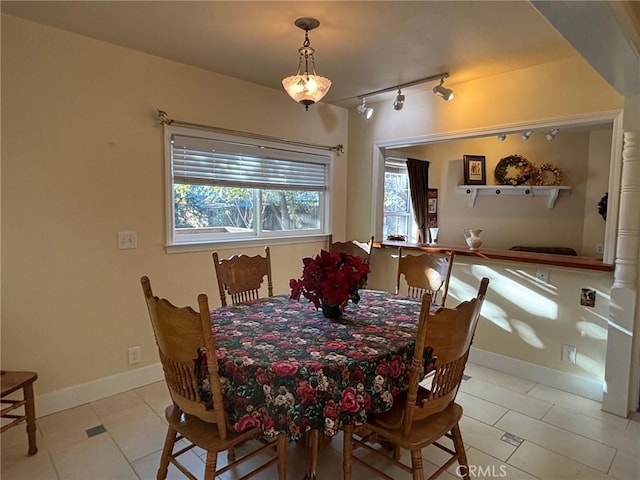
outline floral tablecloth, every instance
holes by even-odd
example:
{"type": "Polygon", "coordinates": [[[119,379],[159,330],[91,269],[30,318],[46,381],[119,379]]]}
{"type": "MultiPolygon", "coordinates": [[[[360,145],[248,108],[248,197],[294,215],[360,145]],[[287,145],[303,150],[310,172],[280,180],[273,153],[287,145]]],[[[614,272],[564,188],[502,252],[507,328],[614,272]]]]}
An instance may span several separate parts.
{"type": "Polygon", "coordinates": [[[222,307],[211,312],[219,368],[229,417],[237,431],[260,425],[267,435],[284,431],[290,439],[298,439],[310,428],[318,429],[329,435],[337,434],[342,423],[363,423],[370,412],[376,413],[388,410],[392,405],[394,396],[407,388],[408,378],[421,303],[407,297],[378,291],[362,290],[360,304],[349,303],[342,318],[336,321],[327,319],[307,301],[290,301],[288,295],[265,298],[251,304],[222,307]]]}

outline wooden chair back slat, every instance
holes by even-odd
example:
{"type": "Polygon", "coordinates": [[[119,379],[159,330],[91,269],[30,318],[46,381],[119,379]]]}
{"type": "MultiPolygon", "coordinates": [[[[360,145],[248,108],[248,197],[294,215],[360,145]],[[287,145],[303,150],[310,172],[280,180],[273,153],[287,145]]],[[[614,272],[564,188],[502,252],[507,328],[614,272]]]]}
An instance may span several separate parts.
{"type": "Polygon", "coordinates": [[[333,235],[330,235],[329,240],[329,253],[345,253],[354,256],[359,256],[362,260],[363,263],[369,264],[373,246],[374,239],[373,235],[370,239],[368,243],[356,241],[356,240],[344,242],[333,242],[333,235]]]}
{"type": "Polygon", "coordinates": [[[435,313],[429,313],[428,307],[431,301],[430,295],[424,294],[412,367],[403,427],[405,434],[410,431],[412,422],[425,418],[443,410],[454,401],[461,382],[483,303],[489,280],[483,277],[476,298],[462,303],[454,309],[440,308],[435,313]],[[427,345],[431,348],[436,361],[430,388],[426,393],[419,383],[422,379],[424,350],[427,345]]]}
{"type": "Polygon", "coordinates": [[[270,254],[270,249],[267,245],[265,249],[265,255],[248,256],[243,254],[239,255],[234,255],[226,259],[220,259],[217,252],[212,253],[222,307],[227,305],[226,294],[231,297],[232,304],[246,303],[259,299],[260,289],[266,275],[268,296],[273,296],[273,287],[270,254]]]}
{"type": "Polygon", "coordinates": [[[405,293],[409,296],[420,299],[426,293],[430,294],[434,303],[444,305],[447,297],[450,277],[455,256],[455,251],[446,256],[427,253],[403,256],[402,246],[398,250],[398,259],[396,281],[396,293],[405,293]]]}
{"type": "Polygon", "coordinates": [[[210,319],[207,295],[202,294],[198,297],[199,313],[190,307],[176,307],[167,300],[159,298],[153,295],[149,279],[145,275],[141,281],[167,385],[173,401],[184,412],[195,416],[207,422],[216,424],[222,440],[226,437],[226,420],[210,319]],[[210,385],[212,398],[210,402],[200,396],[199,385],[202,380],[210,385]],[[196,378],[196,364],[201,361],[204,379],[196,378]],[[203,358],[202,352],[206,352],[206,362],[203,358]]]}

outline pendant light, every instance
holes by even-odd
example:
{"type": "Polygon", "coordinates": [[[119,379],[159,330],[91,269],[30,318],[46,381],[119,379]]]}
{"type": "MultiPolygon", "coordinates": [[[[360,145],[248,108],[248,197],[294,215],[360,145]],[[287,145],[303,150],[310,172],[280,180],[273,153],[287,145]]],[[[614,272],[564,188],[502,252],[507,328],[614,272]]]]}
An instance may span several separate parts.
{"type": "Polygon", "coordinates": [[[299,63],[297,73],[282,80],[283,87],[291,98],[305,106],[305,110],[308,110],[309,105],[320,101],[328,91],[331,85],[331,81],[327,78],[316,74],[314,60],[314,50],[310,45],[310,41],[308,36],[308,32],[318,27],[321,23],[315,18],[304,17],[297,19],[294,23],[297,27],[305,31],[305,39],[303,45],[299,49],[299,63]]]}

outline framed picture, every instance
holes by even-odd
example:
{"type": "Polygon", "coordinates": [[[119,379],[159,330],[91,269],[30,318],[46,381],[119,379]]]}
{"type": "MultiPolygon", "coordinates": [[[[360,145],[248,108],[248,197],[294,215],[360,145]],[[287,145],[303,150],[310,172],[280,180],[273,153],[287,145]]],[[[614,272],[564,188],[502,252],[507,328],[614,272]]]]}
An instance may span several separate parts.
{"type": "Polygon", "coordinates": [[[437,227],[438,225],[437,213],[438,199],[438,189],[429,188],[427,198],[427,227],[437,227]]]}
{"type": "Polygon", "coordinates": [[[467,185],[486,185],[486,175],[485,156],[473,155],[463,155],[463,162],[464,184],[467,185]]]}

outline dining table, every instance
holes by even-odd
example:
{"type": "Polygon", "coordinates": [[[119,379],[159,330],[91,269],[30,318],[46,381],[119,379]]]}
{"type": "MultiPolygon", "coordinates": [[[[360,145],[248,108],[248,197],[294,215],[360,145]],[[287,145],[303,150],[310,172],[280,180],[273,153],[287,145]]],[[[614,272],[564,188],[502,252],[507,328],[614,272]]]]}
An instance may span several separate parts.
{"type": "MultiPolygon", "coordinates": [[[[250,303],[221,307],[210,312],[220,378],[228,417],[235,430],[240,431],[253,427],[260,427],[267,437],[282,432],[292,440],[299,440],[309,431],[311,440],[311,457],[307,479],[316,479],[319,433],[330,437],[337,434],[345,423],[358,425],[367,421],[367,415],[390,409],[396,396],[407,388],[421,305],[419,300],[390,292],[362,289],[358,304],[349,303],[340,319],[329,320],[310,302],[305,299],[298,301],[290,299],[289,295],[278,295],[259,299],[250,303]]],[[[427,357],[425,369],[435,360],[427,357]]]]}

